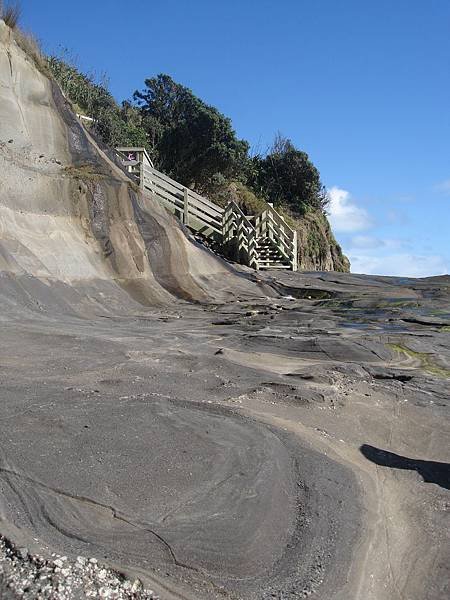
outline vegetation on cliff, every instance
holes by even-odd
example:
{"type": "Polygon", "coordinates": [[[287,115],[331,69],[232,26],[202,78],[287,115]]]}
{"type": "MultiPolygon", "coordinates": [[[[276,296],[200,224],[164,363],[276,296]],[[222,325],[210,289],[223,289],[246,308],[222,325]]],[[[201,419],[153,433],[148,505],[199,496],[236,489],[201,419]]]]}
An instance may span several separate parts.
{"type": "Polygon", "coordinates": [[[213,107],[208,105],[193,94],[191,90],[175,82],[170,76],[162,74],[145,81],[145,88],[140,92],[135,92],[133,98],[141,111],[142,125],[151,144],[151,149],[155,162],[163,170],[176,179],[203,192],[207,192],[214,188],[218,181],[244,177],[248,159],[249,144],[245,141],[237,139],[230,120],[213,107]]]}
{"type": "Polygon", "coordinates": [[[11,29],[15,29],[20,19],[20,15],[21,13],[19,4],[17,3],[6,5],[3,2],[3,0],[0,0],[0,17],[11,29]]]}

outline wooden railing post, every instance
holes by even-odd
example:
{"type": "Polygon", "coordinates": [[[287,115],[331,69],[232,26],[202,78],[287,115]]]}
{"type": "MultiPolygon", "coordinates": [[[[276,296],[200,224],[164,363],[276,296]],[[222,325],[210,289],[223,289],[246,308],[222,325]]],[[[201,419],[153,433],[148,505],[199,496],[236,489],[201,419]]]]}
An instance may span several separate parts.
{"type": "Polygon", "coordinates": [[[188,226],[189,222],[189,216],[188,212],[189,208],[189,193],[188,188],[185,187],[183,191],[184,195],[184,210],[183,221],[186,226],[188,226]]]}
{"type": "Polygon", "coordinates": [[[298,235],[297,230],[293,230],[293,242],[292,246],[293,246],[292,252],[293,252],[292,268],[293,272],[298,270],[298,235]]]}
{"type": "Polygon", "coordinates": [[[144,167],[142,159],[139,164],[139,184],[141,189],[143,190],[144,188],[144,167]]]}

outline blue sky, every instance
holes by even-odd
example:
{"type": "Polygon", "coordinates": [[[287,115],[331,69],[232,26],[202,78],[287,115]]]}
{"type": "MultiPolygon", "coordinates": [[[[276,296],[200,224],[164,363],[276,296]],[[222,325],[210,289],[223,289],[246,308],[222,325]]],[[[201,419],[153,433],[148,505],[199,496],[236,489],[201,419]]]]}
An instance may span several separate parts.
{"type": "Polygon", "coordinates": [[[277,131],[291,138],[296,145],[307,152],[320,171],[331,197],[330,217],[336,236],[351,259],[353,272],[420,276],[450,273],[450,0],[226,0],[106,1],[22,0],[24,28],[32,30],[49,52],[65,46],[83,69],[108,76],[111,90],[118,100],[128,98],[135,89],[142,88],[144,79],[165,71],[231,118],[239,136],[249,140],[255,150],[265,151],[277,131]]]}

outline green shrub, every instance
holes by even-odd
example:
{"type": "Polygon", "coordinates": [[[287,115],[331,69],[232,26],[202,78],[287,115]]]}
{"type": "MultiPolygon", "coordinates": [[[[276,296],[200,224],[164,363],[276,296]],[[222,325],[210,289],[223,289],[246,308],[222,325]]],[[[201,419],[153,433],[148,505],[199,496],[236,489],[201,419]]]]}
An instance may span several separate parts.
{"type": "Polygon", "coordinates": [[[265,157],[257,156],[253,158],[253,168],[250,183],[257,193],[276,206],[283,205],[288,206],[295,215],[303,215],[310,209],[324,210],[328,200],[325,189],[321,182],[319,172],[310,160],[306,153],[296,148],[289,139],[285,138],[278,134],[270,151],[265,157]]]}

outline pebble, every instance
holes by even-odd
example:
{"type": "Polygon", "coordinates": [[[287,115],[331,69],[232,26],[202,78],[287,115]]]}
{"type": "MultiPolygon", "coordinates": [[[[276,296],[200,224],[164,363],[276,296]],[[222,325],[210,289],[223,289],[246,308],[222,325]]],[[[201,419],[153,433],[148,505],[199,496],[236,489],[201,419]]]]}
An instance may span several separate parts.
{"type": "Polygon", "coordinates": [[[76,598],[104,598],[110,600],[158,600],[158,596],[151,590],[145,590],[139,578],[132,581],[124,578],[120,573],[99,564],[97,559],[78,556],[74,561],[66,556],[59,556],[52,553],[52,558],[47,560],[40,556],[29,554],[28,549],[22,548],[17,549],[0,535],[0,599],[7,590],[11,597],[16,597],[22,600],[56,600],[72,600],[76,598]]]}

